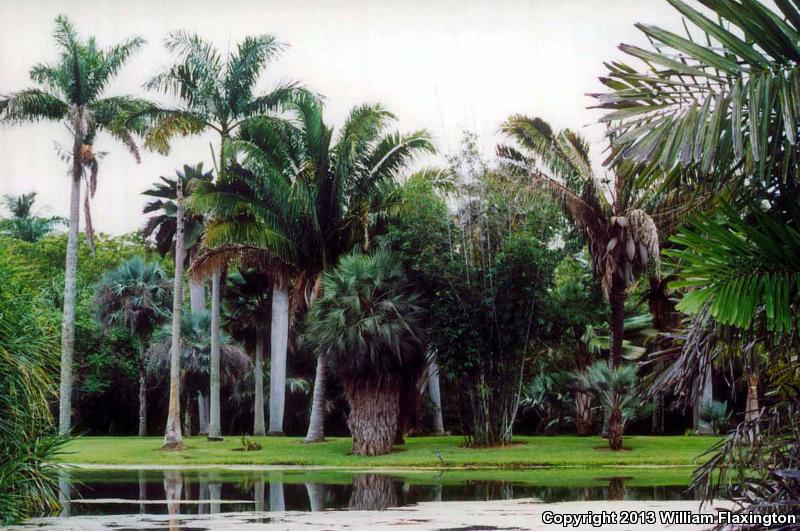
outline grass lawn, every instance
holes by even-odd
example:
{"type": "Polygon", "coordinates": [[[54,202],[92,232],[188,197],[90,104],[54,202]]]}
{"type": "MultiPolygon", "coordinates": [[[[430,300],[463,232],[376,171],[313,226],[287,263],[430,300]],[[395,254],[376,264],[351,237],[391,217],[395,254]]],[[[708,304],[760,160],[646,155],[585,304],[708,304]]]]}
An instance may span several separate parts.
{"type": "Polygon", "coordinates": [[[630,450],[609,452],[606,441],[598,437],[551,436],[515,437],[513,446],[505,448],[473,449],[462,447],[463,438],[459,436],[406,438],[406,445],[398,446],[389,456],[361,457],[350,455],[350,438],[331,438],[322,443],[304,444],[301,437],[264,437],[252,438],[262,444],[262,450],[249,452],[234,451],[241,443],[240,438],[229,436],[222,442],[209,442],[203,437],[191,437],[184,440],[189,449],[179,452],[161,452],[161,437],[86,437],[73,438],[67,445],[60,461],[76,464],[153,465],[206,465],[211,464],[308,465],[355,468],[378,467],[393,468],[416,467],[493,467],[516,468],[543,466],[579,466],[584,467],[654,465],[685,466],[696,465],[699,457],[717,441],[717,437],[681,436],[632,436],[624,438],[624,446],[630,450]],[[442,462],[437,456],[437,449],[441,453],[442,462]]]}

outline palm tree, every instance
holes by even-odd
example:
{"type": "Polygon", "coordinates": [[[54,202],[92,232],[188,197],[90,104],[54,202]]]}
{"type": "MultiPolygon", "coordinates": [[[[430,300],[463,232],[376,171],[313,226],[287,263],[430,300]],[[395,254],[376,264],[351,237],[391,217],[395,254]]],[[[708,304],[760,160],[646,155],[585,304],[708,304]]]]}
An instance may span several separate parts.
{"type": "MultiPolygon", "coordinates": [[[[256,95],[255,87],[262,72],[270,61],[281,53],[284,47],[272,34],[247,37],[225,58],[209,43],[196,34],[178,31],[170,34],[165,42],[166,48],[177,55],[177,62],[167,70],[155,76],[144,87],[172,95],[180,101],[179,107],[167,108],[153,106],[133,118],[147,117],[151,123],[145,139],[145,146],[167,154],[172,137],[198,134],[208,130],[216,131],[220,137],[218,176],[222,176],[226,170],[225,143],[240,127],[256,116],[281,109],[299,91],[294,83],[284,83],[267,94],[256,95]]],[[[209,440],[221,440],[221,430],[219,384],[219,342],[221,269],[212,272],[212,344],[209,440]]]]}
{"type": "Polygon", "coordinates": [[[631,415],[631,410],[636,404],[637,397],[636,388],[636,367],[632,365],[624,365],[612,367],[602,361],[598,361],[588,367],[584,373],[575,373],[581,389],[590,392],[606,410],[609,419],[608,438],[610,450],[617,451],[622,449],[623,437],[625,422],[631,415]]]}
{"type": "Polygon", "coordinates": [[[529,177],[534,185],[549,192],[587,238],[594,274],[602,279],[603,290],[610,303],[609,327],[612,335],[610,362],[614,367],[622,361],[626,289],[634,280],[636,274],[652,266],[649,273],[658,277],[660,267],[658,231],[652,218],[640,206],[643,200],[637,180],[636,167],[629,163],[621,163],[614,167],[613,180],[609,186],[596,177],[590,163],[587,144],[580,136],[568,129],[555,134],[549,124],[542,120],[521,115],[513,115],[501,127],[501,131],[516,143],[515,147],[502,145],[498,147],[498,153],[511,171],[520,172],[529,177]]]}
{"type": "Polygon", "coordinates": [[[400,263],[388,252],[380,250],[371,255],[355,254],[344,256],[335,269],[322,276],[322,293],[310,310],[305,338],[329,361],[334,372],[343,383],[345,396],[350,407],[348,423],[353,439],[353,453],[357,455],[382,455],[390,452],[397,430],[401,386],[407,382],[417,382],[422,375],[426,362],[421,338],[423,313],[417,294],[413,292],[400,263]]]}
{"type": "MultiPolygon", "coordinates": [[[[147,203],[143,209],[144,214],[158,212],[149,218],[140,232],[146,238],[153,236],[157,250],[162,257],[174,251],[174,246],[176,226],[176,212],[177,182],[176,178],[160,177],[161,182],[156,183],[142,194],[156,199],[147,203]]],[[[200,214],[185,213],[184,222],[186,257],[190,264],[194,256],[198,253],[203,230],[203,218],[200,214]]],[[[201,180],[209,182],[213,180],[212,172],[203,172],[203,163],[199,163],[195,166],[184,165],[183,171],[176,171],[176,177],[181,181],[186,198],[191,196],[191,188],[190,183],[194,180],[201,180]]],[[[203,284],[189,277],[188,284],[192,312],[205,310],[205,290],[203,284]]]]}
{"type": "Polygon", "coordinates": [[[224,328],[229,331],[233,338],[243,344],[248,352],[254,353],[254,422],[253,435],[260,436],[266,435],[264,407],[263,356],[268,337],[272,296],[271,291],[272,285],[267,276],[257,269],[240,270],[228,276],[224,300],[225,316],[224,328]]]}
{"type": "MultiPolygon", "coordinates": [[[[231,150],[243,155],[242,166],[235,165],[228,180],[222,179],[217,185],[198,187],[192,199],[193,209],[210,213],[211,219],[204,235],[204,244],[211,249],[204,258],[208,269],[221,260],[246,257],[256,262],[267,262],[274,278],[273,294],[283,291],[283,296],[297,302],[296,307],[319,296],[320,275],[354,247],[369,245],[370,233],[394,204],[397,176],[418,152],[433,151],[427,132],[419,131],[407,135],[386,131],[395,117],[379,105],[361,105],[353,108],[338,135],[324,123],[320,100],[306,94],[298,97],[289,105],[293,115],[290,121],[267,118],[254,119],[242,126],[237,140],[231,143],[231,150]],[[288,296],[289,280],[293,275],[293,296],[288,296]]],[[[318,355],[307,443],[324,439],[324,408],[327,359],[318,355]]],[[[287,320],[273,336],[271,361],[285,368],[285,348],[288,326],[287,320]]],[[[284,387],[273,382],[271,386],[281,404],[284,387]]],[[[273,307],[273,317],[286,312],[284,308],[273,307]]],[[[282,419],[282,410],[275,413],[282,419]]]]}
{"type": "Polygon", "coordinates": [[[99,284],[95,302],[100,319],[104,324],[125,326],[137,340],[139,349],[139,419],[138,436],[146,436],[147,427],[145,353],[147,342],[158,324],[168,315],[168,302],[171,293],[167,281],[159,264],[155,262],[146,262],[142,256],[136,256],[121,264],[102,278],[99,284]]]}
{"type": "MultiPolygon", "coordinates": [[[[180,327],[180,384],[184,397],[184,430],[189,436],[192,424],[191,415],[191,400],[192,392],[207,386],[209,381],[211,349],[211,314],[207,311],[182,313],[180,327]]],[[[220,382],[230,388],[235,388],[252,370],[252,363],[246,353],[225,334],[220,334],[221,367],[220,382]]],[[[147,353],[147,368],[150,373],[156,375],[164,374],[171,361],[171,343],[172,325],[165,325],[155,333],[153,341],[147,353]]]]}
{"type": "Polygon", "coordinates": [[[53,35],[61,53],[56,64],[36,64],[30,71],[30,78],[41,87],[26,89],[0,98],[0,117],[1,121],[18,123],[45,120],[61,121],[65,124],[72,138],[72,147],[64,156],[70,165],[71,182],[69,228],[67,245],[62,330],[61,376],[59,414],[59,430],[63,435],[69,432],[71,424],[72,371],[74,343],[76,282],[81,180],[86,180],[88,189],[84,201],[87,240],[93,250],[93,233],[88,198],[94,194],[97,184],[99,154],[94,152],[93,147],[97,134],[104,131],[109,133],[128,148],[138,163],[139,153],[131,133],[140,130],[141,120],[120,120],[122,116],[139,110],[145,106],[144,101],[125,96],[103,97],[104,90],[130,56],[145,43],[141,38],[131,38],[106,50],[99,49],[93,36],[82,41],[67,18],[61,15],[55,19],[56,28],[53,35]]]}
{"type": "Polygon", "coordinates": [[[28,242],[34,242],[53,232],[57,226],[65,222],[65,218],[57,217],[42,217],[34,215],[32,210],[36,195],[36,191],[17,196],[7,195],[3,196],[3,203],[12,216],[6,219],[0,219],[0,234],[7,235],[28,242]]]}

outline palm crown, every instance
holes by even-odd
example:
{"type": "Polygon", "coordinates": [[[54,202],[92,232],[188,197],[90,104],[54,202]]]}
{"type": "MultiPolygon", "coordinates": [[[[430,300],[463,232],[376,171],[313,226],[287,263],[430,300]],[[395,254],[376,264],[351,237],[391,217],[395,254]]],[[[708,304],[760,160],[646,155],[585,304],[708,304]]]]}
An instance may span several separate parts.
{"type": "Polygon", "coordinates": [[[171,301],[171,287],[158,262],[146,262],[143,257],[138,256],[130,259],[105,275],[98,284],[96,302],[101,320],[106,323],[124,326],[132,333],[142,338],[149,336],[159,322],[169,315],[168,309],[171,301]]]}
{"type": "Polygon", "coordinates": [[[37,193],[32,192],[18,196],[5,195],[2,200],[12,217],[5,219],[0,219],[0,233],[26,241],[33,242],[38,240],[54,231],[57,226],[66,221],[60,217],[41,217],[33,214],[33,207],[37,193]]]}
{"type": "Polygon", "coordinates": [[[395,178],[416,153],[432,150],[428,134],[422,131],[405,135],[386,131],[395,116],[376,104],[354,107],[334,142],[334,132],[323,121],[321,104],[316,98],[306,95],[292,102],[293,120],[287,121],[270,118],[256,118],[243,125],[237,140],[231,143],[231,149],[243,155],[243,162],[230,168],[230,177],[217,184],[200,183],[190,201],[193,209],[211,214],[203,242],[210,248],[219,248],[222,255],[230,245],[267,251],[271,258],[306,274],[309,279],[317,275],[355,245],[363,243],[377,214],[385,211],[387,191],[395,186],[395,178]]]}
{"type": "Polygon", "coordinates": [[[407,368],[418,364],[422,356],[422,343],[421,338],[423,314],[418,295],[412,291],[401,264],[388,251],[380,250],[372,255],[353,254],[343,257],[337,267],[322,276],[322,295],[312,306],[305,337],[323,356],[328,356],[335,371],[346,381],[378,381],[394,377],[407,368]]]}
{"type": "MultiPolygon", "coordinates": [[[[176,178],[160,177],[161,182],[156,183],[141,194],[156,198],[145,205],[143,213],[159,212],[150,217],[141,232],[144,237],[154,236],[157,250],[162,256],[166,256],[173,248],[176,230],[177,196],[177,179],[181,180],[184,196],[189,197],[195,182],[200,181],[210,182],[214,179],[212,172],[204,172],[202,162],[194,166],[184,165],[183,171],[176,171],[176,178]]],[[[188,255],[194,255],[200,243],[203,230],[203,218],[200,214],[184,213],[184,245],[188,255]]]]}
{"type": "Polygon", "coordinates": [[[281,83],[268,93],[256,94],[256,83],[269,62],[283,52],[284,46],[272,35],[247,36],[226,59],[209,43],[196,34],[178,30],[170,34],[165,42],[166,48],[177,55],[177,62],[167,70],[157,75],[145,84],[145,88],[173,95],[180,101],[180,105],[174,108],[153,106],[135,116],[148,118],[152,124],[146,135],[145,146],[163,153],[168,152],[172,137],[197,134],[207,129],[215,130],[223,139],[229,137],[246,119],[279,109],[299,91],[295,83],[281,83]]]}

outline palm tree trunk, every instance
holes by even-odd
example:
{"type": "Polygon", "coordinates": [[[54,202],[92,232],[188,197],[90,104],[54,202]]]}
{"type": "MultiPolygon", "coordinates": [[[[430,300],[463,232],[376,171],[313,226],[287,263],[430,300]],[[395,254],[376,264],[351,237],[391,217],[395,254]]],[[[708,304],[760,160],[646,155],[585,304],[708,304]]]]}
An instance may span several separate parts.
{"type": "Polygon", "coordinates": [[[622,414],[621,410],[615,409],[611,411],[609,416],[608,429],[608,438],[610,450],[617,451],[622,449],[623,439],[623,432],[624,428],[622,414]]]}
{"type": "Polygon", "coordinates": [[[269,508],[270,512],[280,512],[285,511],[284,485],[282,472],[269,472],[269,508]]]}
{"type": "Polygon", "coordinates": [[[221,272],[220,268],[215,268],[212,275],[211,316],[211,340],[210,363],[210,413],[208,435],[208,441],[222,441],[221,428],[220,393],[220,290],[221,272]]]}
{"type": "Polygon", "coordinates": [[[144,351],[144,341],[140,338],[139,345],[139,404],[138,435],[143,438],[147,433],[147,415],[146,392],[145,352],[144,351]]]}
{"type": "Polygon", "coordinates": [[[367,383],[345,384],[345,394],[350,407],[347,423],[352,435],[352,451],[354,455],[370,456],[387,454],[391,452],[397,429],[399,406],[399,387],[389,382],[383,382],[378,385],[367,383]]]}
{"type": "Polygon", "coordinates": [[[320,442],[324,440],[325,402],[327,370],[327,360],[324,354],[319,354],[317,358],[317,362],[315,378],[312,401],[312,407],[309,422],[309,426],[305,442],[309,443],[314,442],[320,442]]]}
{"type": "Polygon", "coordinates": [[[710,366],[702,377],[703,383],[702,392],[698,398],[697,419],[697,434],[702,435],[714,435],[714,428],[712,424],[701,420],[703,410],[707,408],[713,400],[713,391],[712,372],[710,366]]]}
{"type": "Polygon", "coordinates": [[[272,296],[271,321],[270,399],[269,434],[283,434],[283,427],[286,381],[286,364],[287,360],[289,304],[288,283],[281,280],[274,282],[272,296]]]}
{"type": "Polygon", "coordinates": [[[205,285],[201,282],[195,280],[190,277],[188,281],[190,304],[192,313],[198,313],[205,310],[206,303],[205,298],[206,296],[205,285]]]}
{"type": "Polygon", "coordinates": [[[264,343],[261,333],[257,334],[255,358],[254,378],[255,384],[254,407],[254,425],[253,434],[256,436],[264,436],[266,433],[265,426],[264,403],[263,359],[264,343]]]}
{"type": "Polygon", "coordinates": [[[183,298],[184,227],[183,215],[184,209],[183,191],[180,179],[178,179],[177,190],[177,202],[175,248],[175,265],[172,320],[172,336],[170,366],[170,376],[168,416],[164,439],[164,449],[178,449],[183,448],[180,420],[180,364],[181,342],[180,326],[181,322],[181,306],[183,298]]]}
{"type": "Polygon", "coordinates": [[[591,435],[592,428],[591,409],[591,395],[584,391],[577,391],[575,395],[576,405],[576,431],[578,436],[586,436],[591,435]]]}
{"type": "Polygon", "coordinates": [[[748,376],[748,385],[745,415],[745,422],[751,422],[756,420],[759,416],[760,408],[759,409],[758,386],[758,374],[752,371],[748,376]]]}
{"type": "Polygon", "coordinates": [[[198,390],[197,399],[198,421],[198,435],[208,435],[208,427],[209,423],[208,420],[207,399],[204,393],[198,390]]]}
{"type": "Polygon", "coordinates": [[[440,388],[440,384],[438,366],[435,361],[431,361],[429,368],[429,378],[428,385],[430,395],[434,408],[433,431],[434,435],[443,435],[444,431],[442,410],[440,388]]]}
{"type": "Polygon", "coordinates": [[[70,199],[70,211],[68,237],[66,251],[61,348],[61,367],[59,413],[59,434],[64,435],[68,434],[71,428],[71,400],[72,392],[75,319],[76,281],[78,258],[79,226],[82,169],[81,164],[81,151],[83,132],[83,110],[79,108],[74,128],[75,138],[73,152],[70,199]]]}
{"type": "Polygon", "coordinates": [[[624,282],[615,274],[609,294],[609,301],[611,309],[610,320],[611,343],[610,358],[610,367],[616,367],[620,365],[622,358],[622,350],[624,334],[624,313],[625,291],[624,282]]]}

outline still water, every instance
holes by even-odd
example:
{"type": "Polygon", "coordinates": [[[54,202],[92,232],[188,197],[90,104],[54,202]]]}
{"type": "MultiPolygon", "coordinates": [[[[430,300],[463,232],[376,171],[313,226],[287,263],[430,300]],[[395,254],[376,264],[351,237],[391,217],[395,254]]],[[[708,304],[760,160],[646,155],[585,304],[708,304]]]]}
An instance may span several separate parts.
{"type": "Polygon", "coordinates": [[[93,515],[177,514],[194,515],[236,512],[343,510],[347,509],[378,510],[435,501],[480,501],[530,498],[547,503],[572,501],[621,500],[690,500],[695,498],[687,489],[690,470],[605,469],[515,470],[384,472],[292,469],[276,470],[187,469],[181,470],[96,470],[72,469],[61,474],[60,495],[63,507],[60,518],[93,515]]]}

